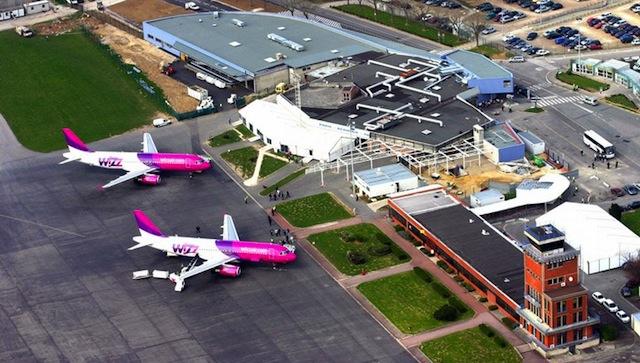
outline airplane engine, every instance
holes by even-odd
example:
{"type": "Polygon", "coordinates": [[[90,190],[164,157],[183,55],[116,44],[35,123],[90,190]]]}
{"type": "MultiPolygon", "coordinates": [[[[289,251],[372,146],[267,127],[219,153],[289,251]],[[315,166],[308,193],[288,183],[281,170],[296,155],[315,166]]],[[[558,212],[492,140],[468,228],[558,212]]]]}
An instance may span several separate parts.
{"type": "Polygon", "coordinates": [[[240,276],[241,272],[241,270],[240,266],[227,264],[222,264],[216,271],[219,275],[227,277],[236,277],[240,276]]]}
{"type": "Polygon", "coordinates": [[[147,185],[159,185],[161,180],[159,175],[155,174],[147,174],[137,178],[137,181],[142,184],[147,185]]]}

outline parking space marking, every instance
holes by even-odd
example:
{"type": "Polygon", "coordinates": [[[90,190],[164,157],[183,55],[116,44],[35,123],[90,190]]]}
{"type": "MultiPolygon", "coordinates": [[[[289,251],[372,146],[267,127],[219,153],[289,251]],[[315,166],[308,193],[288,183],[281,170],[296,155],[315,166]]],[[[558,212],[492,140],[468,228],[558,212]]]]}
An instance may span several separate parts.
{"type": "Polygon", "coordinates": [[[64,230],[54,227],[40,223],[20,218],[10,216],[6,215],[0,214],[0,218],[4,218],[20,222],[37,226],[57,231],[63,233],[83,238],[86,236],[79,234],[69,231],[64,230]]]}

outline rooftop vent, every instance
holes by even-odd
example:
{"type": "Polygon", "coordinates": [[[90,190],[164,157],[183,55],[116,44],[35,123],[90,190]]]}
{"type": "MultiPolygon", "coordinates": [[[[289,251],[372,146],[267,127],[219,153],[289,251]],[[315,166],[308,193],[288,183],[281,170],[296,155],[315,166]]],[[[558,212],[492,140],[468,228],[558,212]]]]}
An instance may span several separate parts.
{"type": "Polygon", "coordinates": [[[442,87],[441,86],[437,86],[437,85],[432,88],[437,91],[442,89],[442,87]]]}
{"type": "Polygon", "coordinates": [[[212,27],[216,27],[217,25],[218,24],[214,23],[213,22],[212,27]]]}
{"type": "Polygon", "coordinates": [[[240,27],[244,27],[246,24],[245,22],[238,19],[234,19],[236,18],[232,19],[232,21],[236,26],[240,27]]]}
{"type": "Polygon", "coordinates": [[[349,120],[350,119],[354,119],[358,117],[360,115],[356,114],[352,114],[348,115],[349,120]]]}
{"type": "Polygon", "coordinates": [[[299,52],[305,50],[304,46],[299,44],[279,35],[272,33],[267,34],[267,38],[282,45],[290,48],[294,50],[299,52]]]}
{"type": "Polygon", "coordinates": [[[312,40],[311,38],[307,37],[302,39],[304,40],[302,41],[308,42],[312,40]]]}
{"type": "Polygon", "coordinates": [[[484,229],[482,229],[482,235],[487,236],[489,235],[489,232],[484,229]]]}
{"type": "Polygon", "coordinates": [[[339,52],[339,50],[335,49],[331,50],[331,54],[332,52],[334,54],[339,52]]]}
{"type": "Polygon", "coordinates": [[[198,20],[199,23],[202,23],[202,19],[200,17],[198,20]]]}
{"type": "Polygon", "coordinates": [[[218,11],[214,11],[213,13],[213,17],[214,19],[218,19],[219,17],[219,13],[218,11]]]}
{"type": "Polygon", "coordinates": [[[389,93],[384,96],[387,98],[392,98],[396,96],[392,93],[389,93]]]}
{"type": "Polygon", "coordinates": [[[433,132],[427,129],[425,129],[421,131],[422,134],[427,135],[431,134],[433,132]]]}
{"type": "Polygon", "coordinates": [[[470,218],[469,221],[469,223],[474,223],[474,220],[470,218]]]}
{"type": "Polygon", "coordinates": [[[276,61],[276,59],[272,57],[267,57],[269,58],[265,58],[264,60],[269,63],[272,63],[276,61]]]}
{"type": "Polygon", "coordinates": [[[433,113],[429,116],[436,118],[441,116],[441,114],[439,113],[433,113]]]}
{"type": "Polygon", "coordinates": [[[281,31],[286,29],[287,28],[283,26],[280,26],[276,28],[281,31]]]}
{"type": "Polygon", "coordinates": [[[231,45],[233,47],[237,47],[241,45],[241,43],[236,41],[233,41],[228,44],[231,45]]]}
{"type": "Polygon", "coordinates": [[[503,281],[505,282],[503,283],[509,283],[510,281],[510,279],[505,277],[503,281]]]}
{"type": "Polygon", "coordinates": [[[426,98],[422,98],[419,100],[421,103],[425,103],[429,102],[429,98],[428,98],[424,97],[426,98]]]}

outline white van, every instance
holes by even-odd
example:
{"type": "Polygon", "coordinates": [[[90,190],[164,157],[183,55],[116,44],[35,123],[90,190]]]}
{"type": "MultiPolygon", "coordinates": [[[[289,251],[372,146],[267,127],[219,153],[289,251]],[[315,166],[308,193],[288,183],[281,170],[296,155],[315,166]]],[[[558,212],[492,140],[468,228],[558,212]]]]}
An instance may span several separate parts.
{"type": "Polygon", "coordinates": [[[584,96],[582,100],[583,103],[588,104],[594,106],[598,105],[598,100],[596,97],[588,96],[584,96]]]}

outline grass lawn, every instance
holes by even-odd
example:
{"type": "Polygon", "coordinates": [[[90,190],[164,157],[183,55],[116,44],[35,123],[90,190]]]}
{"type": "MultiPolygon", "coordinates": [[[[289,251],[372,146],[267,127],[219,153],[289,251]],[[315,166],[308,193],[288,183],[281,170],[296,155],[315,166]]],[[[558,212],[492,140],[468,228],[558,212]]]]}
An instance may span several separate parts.
{"type": "Polygon", "coordinates": [[[536,113],[540,113],[544,111],[544,109],[540,107],[531,107],[524,110],[525,112],[536,113]]]}
{"type": "Polygon", "coordinates": [[[403,251],[396,245],[381,231],[375,226],[371,224],[360,224],[356,225],[311,235],[308,238],[339,271],[348,275],[358,275],[362,270],[373,271],[404,262],[408,262],[409,258],[401,261],[398,257],[398,253],[405,255],[403,251]],[[357,265],[350,262],[347,256],[347,251],[357,251],[367,255],[367,262],[357,265]],[[384,256],[380,256],[370,253],[370,248],[383,247],[386,245],[391,246],[391,251],[384,256]],[[347,242],[342,238],[348,235],[352,236],[356,239],[351,242],[347,242]]]}
{"type": "Polygon", "coordinates": [[[305,171],[306,168],[302,168],[302,169],[290,174],[273,184],[263,189],[260,193],[260,195],[266,196],[267,195],[274,192],[275,190],[280,188],[285,185],[297,178],[303,175],[304,175],[305,171]]]}
{"type": "Polygon", "coordinates": [[[640,236],[640,210],[633,211],[625,212],[622,214],[621,222],[628,228],[635,233],[640,236]]]}
{"type": "Polygon", "coordinates": [[[27,39],[19,37],[13,30],[0,32],[0,68],[2,72],[0,84],[0,109],[18,139],[25,147],[37,151],[46,152],[64,148],[66,144],[59,129],[70,126],[86,143],[125,132],[130,129],[151,123],[152,118],[159,108],[152,98],[143,91],[136,81],[128,76],[118,62],[81,31],[48,38],[37,36],[27,39]]]}
{"type": "MultiPolygon", "coordinates": [[[[358,290],[366,296],[369,301],[373,304],[402,332],[411,334],[439,327],[447,323],[435,319],[432,314],[442,306],[447,304],[447,300],[440,295],[413,271],[409,271],[358,285],[358,290]]],[[[473,315],[473,311],[469,308],[466,313],[462,314],[458,320],[468,319],[473,315]]]]}
{"type": "Polygon", "coordinates": [[[242,124],[235,128],[238,131],[242,134],[243,138],[248,139],[254,136],[254,134],[244,125],[242,124]]]}
{"type": "Polygon", "coordinates": [[[609,89],[610,85],[606,83],[600,82],[580,75],[567,72],[561,72],[556,74],[556,78],[561,81],[568,84],[590,92],[598,92],[601,90],[603,91],[609,89]]]}
{"type": "Polygon", "coordinates": [[[505,51],[493,46],[485,44],[486,45],[480,45],[469,50],[481,54],[482,54],[492,59],[505,59],[511,55],[511,53],[505,51]]]}
{"type": "Polygon", "coordinates": [[[242,140],[239,134],[233,129],[220,134],[213,137],[208,141],[209,145],[213,147],[216,147],[233,143],[238,142],[242,140]]]}
{"type": "Polygon", "coordinates": [[[277,210],[288,222],[297,227],[308,227],[313,225],[325,223],[352,217],[350,213],[328,193],[322,193],[282,203],[277,205],[277,210]]]}
{"type": "Polygon", "coordinates": [[[626,96],[622,94],[616,94],[605,98],[607,99],[606,100],[610,102],[623,108],[628,109],[634,111],[638,111],[638,106],[631,100],[626,96]]]}
{"type": "MultiPolygon", "coordinates": [[[[242,148],[228,151],[221,154],[221,157],[228,162],[233,165],[235,170],[240,172],[243,178],[249,178],[254,174],[258,156],[258,150],[250,146],[242,148]]],[[[287,162],[265,155],[262,164],[259,175],[261,177],[267,176],[287,164],[287,162]]],[[[235,133],[232,129],[231,131],[235,133]]]]}
{"type": "Polygon", "coordinates": [[[267,155],[265,155],[263,160],[259,174],[259,177],[262,178],[269,175],[274,172],[283,167],[287,164],[287,162],[267,155]]]}
{"type": "Polygon", "coordinates": [[[512,362],[516,363],[522,361],[512,346],[501,347],[491,338],[482,333],[478,327],[458,332],[433,340],[426,342],[421,345],[422,352],[434,363],[445,362],[450,363],[493,362],[508,363],[512,362]]]}
{"type": "Polygon", "coordinates": [[[410,19],[408,20],[402,16],[394,15],[390,13],[378,10],[376,16],[372,7],[364,5],[352,4],[336,6],[334,8],[341,11],[382,24],[416,35],[450,46],[455,46],[467,42],[451,33],[428,26],[423,22],[410,19]],[[439,32],[441,35],[440,40],[438,36],[439,32]]]}

